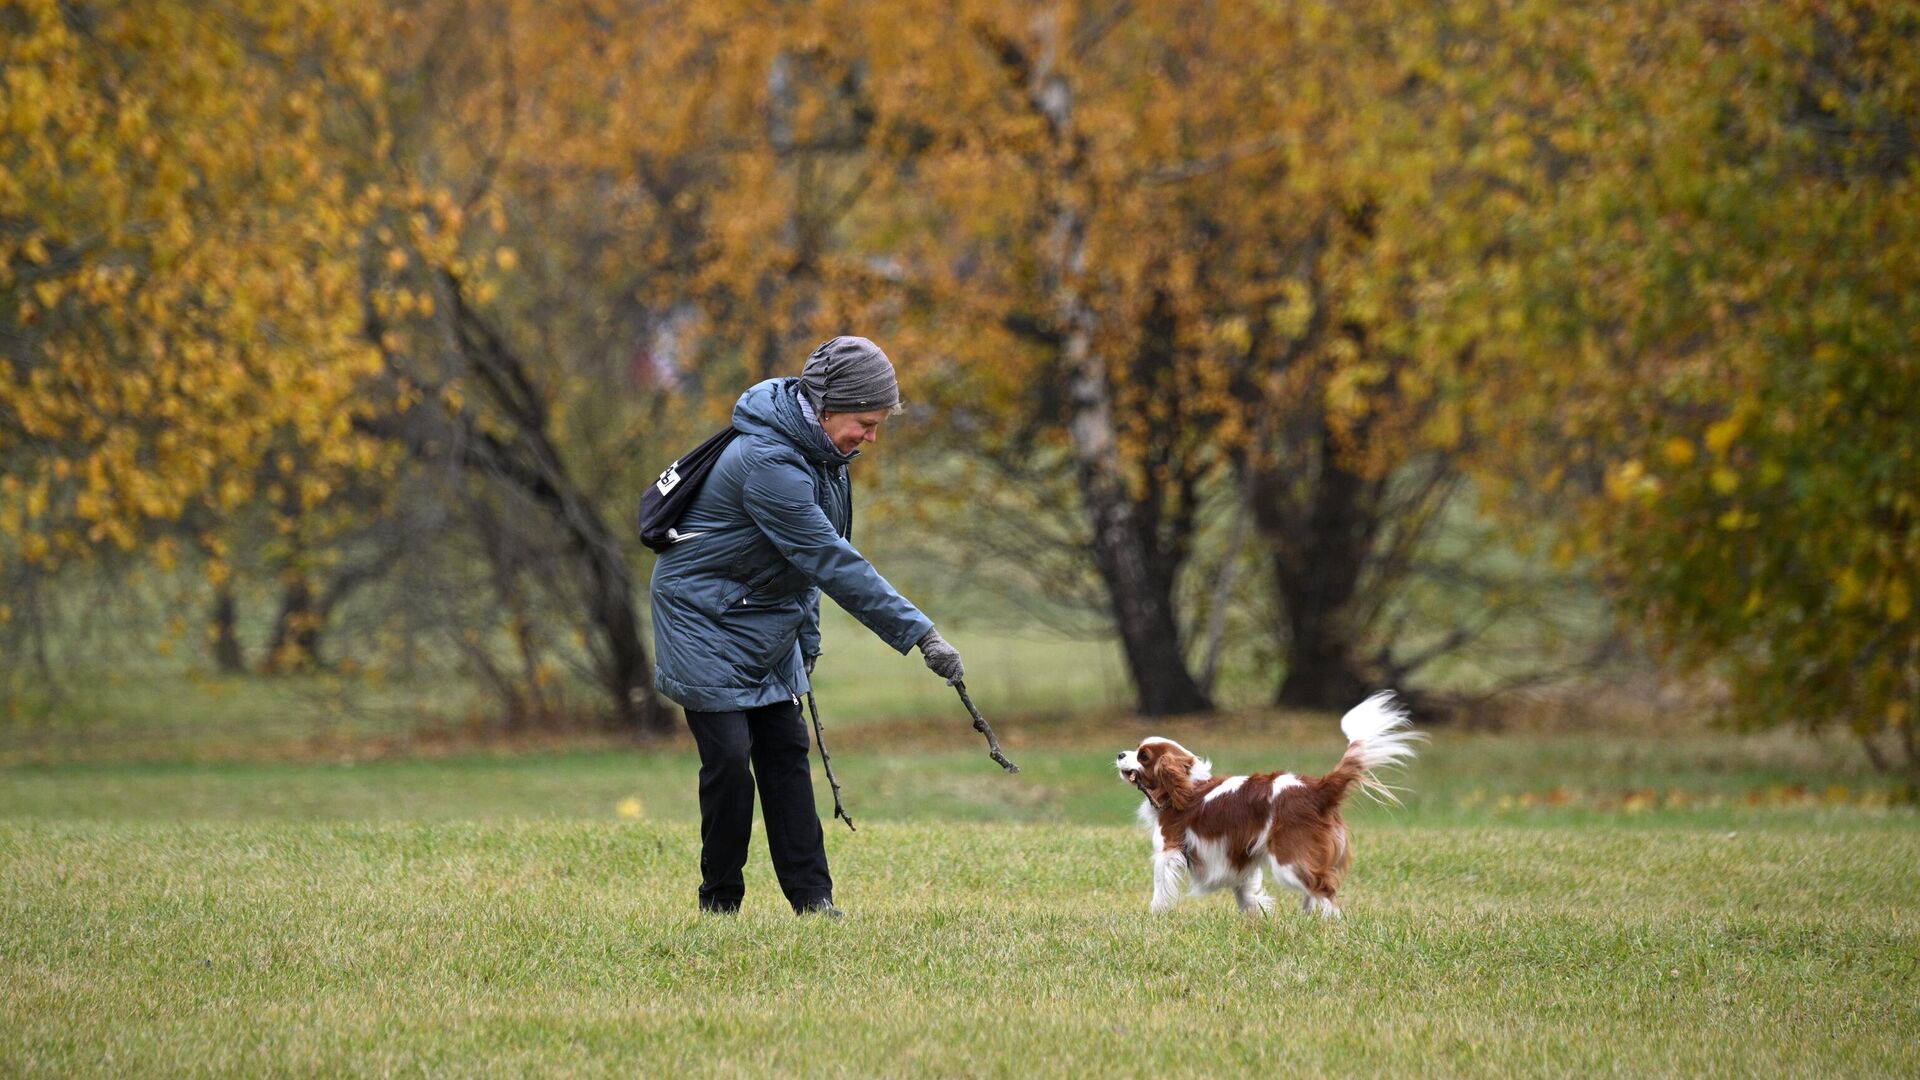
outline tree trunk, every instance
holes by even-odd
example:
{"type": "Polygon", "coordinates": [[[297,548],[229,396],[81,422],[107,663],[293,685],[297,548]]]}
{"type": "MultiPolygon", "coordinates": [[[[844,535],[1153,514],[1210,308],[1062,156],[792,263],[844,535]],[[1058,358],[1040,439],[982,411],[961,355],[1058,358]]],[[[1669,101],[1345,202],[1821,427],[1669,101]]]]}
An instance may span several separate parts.
{"type": "Polygon", "coordinates": [[[1353,610],[1378,525],[1379,484],[1342,466],[1333,433],[1321,424],[1317,468],[1305,492],[1288,487],[1301,481],[1276,464],[1257,468],[1252,484],[1256,522],[1271,554],[1275,591],[1287,625],[1286,669],[1276,697],[1277,705],[1320,710],[1346,709],[1358,701],[1369,684],[1360,662],[1362,627],[1354,625],[1353,610]]]}
{"type": "Polygon", "coordinates": [[[311,585],[303,574],[289,580],[282,594],[282,600],[264,662],[266,671],[277,672],[303,670],[318,666],[322,618],[317,609],[311,585]]]}
{"type": "Polygon", "coordinates": [[[210,620],[213,656],[217,667],[222,672],[231,674],[243,672],[245,668],[243,652],[237,637],[237,602],[231,586],[221,586],[217,592],[210,620]]]}
{"type": "MultiPolygon", "coordinates": [[[[1212,702],[1193,677],[1186,663],[1172,597],[1175,574],[1140,518],[1119,463],[1109,373],[1093,342],[1094,316],[1084,294],[1086,214],[1077,202],[1083,145],[1074,127],[1072,88],[1057,67],[1058,42],[1049,45],[1026,66],[1034,106],[1047,120],[1058,157],[1049,213],[1053,249],[1049,275],[1054,317],[1064,332],[1061,359],[1068,377],[1068,428],[1082,498],[1090,524],[1096,565],[1103,581],[1136,690],[1136,707],[1142,715],[1155,716],[1211,711],[1212,702]]],[[[1057,38],[1058,20],[1045,24],[1046,31],[1057,38]]]]}
{"type": "Polygon", "coordinates": [[[1184,656],[1172,595],[1174,573],[1161,562],[1142,526],[1117,467],[1110,393],[1104,365],[1091,349],[1088,333],[1077,327],[1067,340],[1066,359],[1072,371],[1069,426],[1081,494],[1091,526],[1095,562],[1106,589],[1136,691],[1136,707],[1143,715],[1154,716],[1210,711],[1213,703],[1191,674],[1184,656]]]}

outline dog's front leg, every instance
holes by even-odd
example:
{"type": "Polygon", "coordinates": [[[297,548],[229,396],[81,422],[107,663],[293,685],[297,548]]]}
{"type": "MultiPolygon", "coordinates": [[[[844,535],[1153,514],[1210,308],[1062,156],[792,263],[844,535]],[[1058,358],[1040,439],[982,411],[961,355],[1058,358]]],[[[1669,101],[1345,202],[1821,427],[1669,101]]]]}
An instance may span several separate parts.
{"type": "Polygon", "coordinates": [[[1153,870],[1154,890],[1150,909],[1152,913],[1159,914],[1168,911],[1177,899],[1187,868],[1184,852],[1175,848],[1156,851],[1153,857],[1153,870]]]}

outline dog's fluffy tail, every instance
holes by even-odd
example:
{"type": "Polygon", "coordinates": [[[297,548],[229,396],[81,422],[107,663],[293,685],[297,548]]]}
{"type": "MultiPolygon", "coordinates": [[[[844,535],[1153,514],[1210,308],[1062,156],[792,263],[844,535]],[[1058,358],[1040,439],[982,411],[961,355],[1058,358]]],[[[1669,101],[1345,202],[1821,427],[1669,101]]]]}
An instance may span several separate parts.
{"type": "Polygon", "coordinates": [[[1373,695],[1347,712],[1341,720],[1341,730],[1349,740],[1349,746],[1335,770],[1324,779],[1331,783],[1336,799],[1349,784],[1357,783],[1364,791],[1384,801],[1398,803],[1394,791],[1375,774],[1377,770],[1406,764],[1414,755],[1414,744],[1426,738],[1424,733],[1411,730],[1411,720],[1405,708],[1394,700],[1393,692],[1383,691],[1373,695]]]}

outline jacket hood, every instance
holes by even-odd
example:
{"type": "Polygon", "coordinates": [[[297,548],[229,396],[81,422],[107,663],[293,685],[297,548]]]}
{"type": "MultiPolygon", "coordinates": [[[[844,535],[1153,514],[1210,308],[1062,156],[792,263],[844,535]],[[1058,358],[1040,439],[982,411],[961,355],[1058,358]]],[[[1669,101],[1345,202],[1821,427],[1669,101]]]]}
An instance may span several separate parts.
{"type": "Polygon", "coordinates": [[[828,440],[821,426],[803,413],[797,398],[800,379],[787,377],[767,380],[750,387],[739,399],[733,412],[732,426],[744,434],[756,434],[788,442],[809,459],[823,465],[843,465],[859,455],[859,450],[843,455],[828,440]]]}

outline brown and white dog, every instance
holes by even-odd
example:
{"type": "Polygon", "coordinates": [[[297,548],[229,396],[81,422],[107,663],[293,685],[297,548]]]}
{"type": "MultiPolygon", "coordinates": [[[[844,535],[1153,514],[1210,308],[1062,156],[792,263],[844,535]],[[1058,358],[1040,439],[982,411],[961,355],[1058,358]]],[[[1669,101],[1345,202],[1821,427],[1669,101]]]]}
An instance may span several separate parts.
{"type": "Polygon", "coordinates": [[[1152,830],[1153,913],[1169,910],[1186,882],[1195,895],[1232,887],[1243,913],[1267,914],[1274,904],[1261,883],[1263,867],[1279,882],[1301,893],[1303,910],[1338,917],[1334,896],[1351,858],[1348,834],[1339,809],[1349,787],[1356,784],[1390,800],[1393,796],[1374,770],[1407,762],[1422,734],[1409,730],[1409,717],[1388,692],[1381,692],[1352,709],[1340,721],[1350,745],[1334,770],[1318,778],[1279,772],[1213,778],[1210,763],[1169,739],[1153,737],[1116,756],[1118,773],[1146,796],[1139,817],[1152,830]]]}

